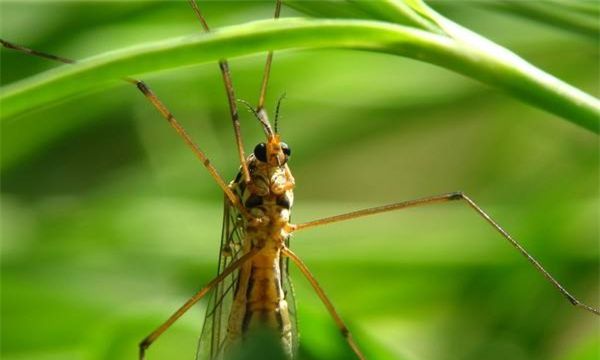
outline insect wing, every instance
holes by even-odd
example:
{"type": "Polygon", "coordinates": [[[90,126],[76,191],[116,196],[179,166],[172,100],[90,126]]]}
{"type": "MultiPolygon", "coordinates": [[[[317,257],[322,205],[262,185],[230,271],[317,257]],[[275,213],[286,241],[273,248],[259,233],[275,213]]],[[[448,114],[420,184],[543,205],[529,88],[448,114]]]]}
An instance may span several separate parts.
{"type": "MultiPolygon", "coordinates": [[[[292,353],[295,359],[298,353],[299,338],[297,322],[296,306],[296,302],[294,294],[294,290],[289,273],[289,258],[286,257],[281,259],[281,272],[283,289],[285,298],[288,305],[288,309],[291,328],[292,338],[292,353]]],[[[290,237],[286,241],[286,245],[289,249],[290,243],[290,237]]]]}
{"type": "MultiPolygon", "coordinates": [[[[211,360],[223,358],[223,350],[227,334],[228,319],[234,294],[234,288],[237,281],[238,272],[234,271],[222,281],[216,285],[210,296],[201,335],[199,340],[196,360],[211,360]]],[[[237,210],[225,199],[224,204],[224,212],[218,269],[218,274],[221,274],[228,265],[239,258],[242,254],[242,243],[245,234],[241,219],[237,210]]]]}

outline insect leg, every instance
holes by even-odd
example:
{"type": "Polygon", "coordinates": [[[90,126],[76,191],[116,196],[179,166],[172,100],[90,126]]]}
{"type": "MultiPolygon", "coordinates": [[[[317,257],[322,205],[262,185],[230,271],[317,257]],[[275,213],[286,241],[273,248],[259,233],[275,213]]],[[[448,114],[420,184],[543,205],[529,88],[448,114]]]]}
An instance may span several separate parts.
{"type": "MultiPolygon", "coordinates": [[[[124,80],[135,85],[170,124],[189,147],[200,160],[205,167],[232,204],[244,214],[248,217],[249,215],[244,207],[240,204],[238,199],[225,182],[217,170],[212,164],[204,152],[195,144],[191,138],[169,110],[143,81],[127,77],[124,80]]],[[[27,48],[23,46],[19,45],[0,39],[0,44],[4,47],[32,55],[68,64],[75,64],[77,61],[27,48]]]]}
{"type": "Polygon", "coordinates": [[[342,335],[346,340],[353,351],[359,359],[364,360],[364,356],[358,347],[347,327],[339,315],[319,284],[310,271],[300,258],[288,248],[284,247],[282,250],[282,254],[290,258],[298,267],[308,280],[334,320],[342,335]]]}
{"type": "MultiPolygon", "coordinates": [[[[233,126],[243,178],[247,184],[251,180],[245,157],[238,111],[234,89],[228,63],[226,59],[220,59],[219,65],[222,75],[228,100],[229,108],[233,126]]],[[[210,29],[195,0],[188,0],[196,16],[199,20],[203,28],[206,32],[210,32],[210,29]]]]}
{"type": "Polygon", "coordinates": [[[3,47],[25,53],[34,56],[45,58],[51,60],[60,62],[68,64],[72,64],[76,62],[76,61],[58,56],[38,51],[21,46],[7,41],[0,38],[0,43],[3,47]]]}
{"type": "MultiPolygon", "coordinates": [[[[273,51],[269,51],[267,57],[265,65],[264,71],[259,98],[257,105],[256,110],[259,114],[264,111],[264,104],[266,96],[266,92],[270,73],[273,55],[273,51]]],[[[279,18],[281,9],[281,0],[276,0],[276,6],[274,16],[275,20],[279,18]]]]}
{"type": "Polygon", "coordinates": [[[458,200],[463,201],[488,223],[498,232],[518,251],[532,264],[535,269],[539,272],[574,306],[578,307],[600,316],[600,310],[590,306],[582,302],[572,295],[516,240],[507,232],[481,208],[463,192],[455,192],[445,194],[407,201],[376,207],[356,211],[330,217],[324,218],[293,226],[290,228],[296,231],[319,226],[376,214],[418,206],[449,202],[458,200]]]}
{"type": "Polygon", "coordinates": [[[244,214],[247,218],[251,218],[251,216],[239,201],[239,200],[225,182],[214,166],[210,162],[210,161],[203,151],[195,144],[191,138],[169,110],[158,98],[144,82],[128,78],[126,80],[136,85],[138,89],[142,92],[173,128],[177,133],[194,153],[202,163],[219,186],[223,190],[230,202],[244,214]]]}
{"type": "Polygon", "coordinates": [[[139,359],[144,360],[146,351],[153,342],[161,335],[177,320],[197,302],[208,293],[211,289],[222,281],[234,271],[239,268],[257,254],[258,250],[253,249],[232,263],[226,268],[216,277],[212,280],[194,295],[161,325],[140,342],[139,347],[139,359]]]}

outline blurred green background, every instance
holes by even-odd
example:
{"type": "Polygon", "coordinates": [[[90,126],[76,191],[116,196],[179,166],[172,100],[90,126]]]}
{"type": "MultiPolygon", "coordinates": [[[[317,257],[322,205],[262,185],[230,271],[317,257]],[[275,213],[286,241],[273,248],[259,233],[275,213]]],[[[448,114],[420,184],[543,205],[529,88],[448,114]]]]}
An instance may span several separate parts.
{"type": "MultiPolygon", "coordinates": [[[[1,357],[6,360],[43,359],[136,359],[137,343],[216,273],[223,197],[207,173],[159,115],[133,87],[125,85],[77,97],[2,122],[2,302],[1,357]]],[[[361,51],[282,51],[275,55],[268,104],[287,92],[279,128],[294,152],[290,163],[297,182],[294,221],[301,222],[350,210],[463,189],[530,250],[571,291],[589,304],[599,307],[598,136],[447,70],[411,60],[361,51]]],[[[597,359],[600,354],[600,325],[598,318],[570,306],[531,266],[490,227],[463,204],[456,203],[403,211],[300,232],[291,245],[316,275],[370,359],[597,359]]],[[[110,49],[201,31],[185,1],[139,1],[1,1],[1,38],[78,60],[110,49]]],[[[598,40],[462,1],[433,3],[446,16],[509,48],[542,69],[594,95],[599,96],[598,40]]],[[[237,171],[234,141],[218,67],[213,63],[143,76],[229,180],[237,171]]],[[[300,325],[302,359],[346,359],[352,356],[309,284],[293,270],[300,325]]],[[[206,305],[202,301],[150,349],[149,359],[193,359],[206,305]]],[[[273,16],[271,2],[200,2],[209,23],[216,27],[273,16]]],[[[265,56],[253,56],[230,61],[238,97],[256,102],[265,56]]],[[[7,84],[57,66],[48,61],[2,50],[1,84],[7,84]]],[[[248,152],[262,138],[259,125],[245,112],[241,123],[248,152]]],[[[299,16],[294,10],[284,6],[283,16],[299,16]]]]}

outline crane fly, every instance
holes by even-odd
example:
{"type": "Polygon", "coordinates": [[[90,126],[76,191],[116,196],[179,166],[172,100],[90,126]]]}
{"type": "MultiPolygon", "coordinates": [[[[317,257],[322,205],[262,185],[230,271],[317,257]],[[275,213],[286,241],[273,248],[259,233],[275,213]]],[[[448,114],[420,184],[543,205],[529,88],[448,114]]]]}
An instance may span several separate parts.
{"type": "MultiPolygon", "coordinates": [[[[210,294],[206,315],[198,345],[197,359],[225,359],[237,349],[243,348],[246,339],[263,328],[276,336],[278,345],[287,358],[292,359],[297,357],[299,331],[296,322],[293,292],[288,274],[289,263],[295,264],[307,279],[333,319],[343,337],[358,359],[366,359],[356,341],[309,269],[290,248],[290,239],[293,233],[309,228],[407,208],[457,201],[463,202],[492,227],[530,263],[552,285],[572,304],[599,316],[599,310],[585,304],[572,295],[531,255],[507,232],[467,195],[461,192],[454,192],[355,211],[299,224],[289,223],[293,204],[295,181],[289,166],[291,149],[282,139],[277,126],[282,97],[277,101],[274,124],[270,122],[265,106],[265,101],[273,55],[271,50],[267,57],[257,106],[236,99],[227,59],[218,62],[224,82],[240,164],[239,172],[234,180],[227,184],[203,151],[197,146],[167,107],[143,81],[128,77],[123,80],[135,85],[166,120],[198,158],[224,194],[224,207],[222,233],[217,276],[195,294],[169,318],[140,342],[139,349],[139,360],[146,359],[147,350],[172,324],[201,299],[210,294]],[[238,102],[242,103],[254,116],[262,128],[266,140],[255,146],[251,154],[246,156],[240,130],[238,102]]],[[[5,40],[0,40],[4,47],[67,64],[75,64],[74,60],[30,49],[5,40]]],[[[210,32],[210,28],[194,0],[188,0],[204,32],[210,32]]],[[[281,9],[281,0],[276,0],[274,18],[278,19],[281,9]]]]}

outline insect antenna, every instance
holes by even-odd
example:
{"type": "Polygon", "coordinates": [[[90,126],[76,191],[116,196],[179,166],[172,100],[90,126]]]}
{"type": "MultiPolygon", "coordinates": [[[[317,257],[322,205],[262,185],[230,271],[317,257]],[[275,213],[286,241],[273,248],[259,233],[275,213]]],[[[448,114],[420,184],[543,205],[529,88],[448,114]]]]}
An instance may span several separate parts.
{"type": "Polygon", "coordinates": [[[280,110],[281,103],[284,98],[285,98],[286,94],[285,91],[279,98],[277,102],[275,115],[274,126],[275,133],[278,133],[278,122],[280,110]]]}
{"type": "Polygon", "coordinates": [[[270,138],[274,136],[274,134],[270,124],[266,118],[261,116],[257,110],[255,110],[251,104],[246,101],[242,99],[238,99],[239,102],[246,106],[249,111],[250,112],[257,118],[262,125],[266,135],[270,138]]]}

